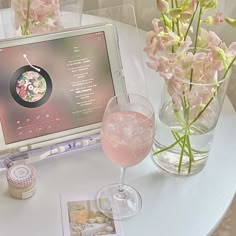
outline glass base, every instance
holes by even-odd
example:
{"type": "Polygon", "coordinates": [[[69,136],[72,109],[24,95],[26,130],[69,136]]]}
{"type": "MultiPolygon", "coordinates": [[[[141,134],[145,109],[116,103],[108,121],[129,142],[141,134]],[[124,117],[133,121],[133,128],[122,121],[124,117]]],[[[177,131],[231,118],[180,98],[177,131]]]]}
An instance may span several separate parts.
{"type": "Polygon", "coordinates": [[[97,204],[100,211],[106,216],[112,219],[117,220],[123,220],[128,219],[136,215],[140,210],[142,206],[142,200],[140,195],[133,187],[126,185],[122,185],[122,191],[120,187],[121,185],[119,184],[114,184],[103,187],[98,193],[97,198],[97,204]]]}

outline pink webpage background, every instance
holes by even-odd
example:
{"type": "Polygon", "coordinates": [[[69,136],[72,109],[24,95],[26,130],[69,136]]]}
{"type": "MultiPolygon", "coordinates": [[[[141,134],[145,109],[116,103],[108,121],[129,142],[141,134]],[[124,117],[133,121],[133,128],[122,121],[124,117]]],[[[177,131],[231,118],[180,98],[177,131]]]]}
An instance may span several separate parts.
{"type": "Polygon", "coordinates": [[[97,33],[50,41],[2,49],[0,53],[0,118],[6,144],[11,143],[53,133],[71,129],[101,121],[107,101],[114,95],[114,91],[104,33],[97,33]],[[32,64],[40,67],[47,71],[51,78],[52,82],[52,93],[48,101],[40,107],[32,108],[27,108],[20,105],[12,98],[9,85],[12,74],[19,68],[28,64],[22,54],[26,54],[32,64]],[[82,78],[77,77],[69,65],[69,63],[77,58],[87,58],[91,61],[87,63],[86,77],[82,78]],[[75,97],[78,95],[73,90],[72,84],[89,78],[92,82],[92,92],[89,96],[75,97]],[[88,99],[90,103],[81,105],[81,100],[88,99]],[[19,121],[21,127],[23,127],[23,134],[19,135],[19,121]]]}

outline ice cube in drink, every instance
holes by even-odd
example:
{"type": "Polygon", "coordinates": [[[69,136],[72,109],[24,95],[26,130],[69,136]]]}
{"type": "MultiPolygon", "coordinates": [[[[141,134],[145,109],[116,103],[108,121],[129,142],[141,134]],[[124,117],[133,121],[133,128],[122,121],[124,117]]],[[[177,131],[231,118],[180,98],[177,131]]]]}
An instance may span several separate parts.
{"type": "Polygon", "coordinates": [[[117,164],[123,167],[127,167],[135,165],[142,161],[146,157],[150,150],[153,143],[154,135],[154,121],[146,116],[142,114],[137,112],[130,111],[128,112],[116,112],[112,113],[103,121],[101,135],[101,143],[104,151],[107,157],[117,164]]]}

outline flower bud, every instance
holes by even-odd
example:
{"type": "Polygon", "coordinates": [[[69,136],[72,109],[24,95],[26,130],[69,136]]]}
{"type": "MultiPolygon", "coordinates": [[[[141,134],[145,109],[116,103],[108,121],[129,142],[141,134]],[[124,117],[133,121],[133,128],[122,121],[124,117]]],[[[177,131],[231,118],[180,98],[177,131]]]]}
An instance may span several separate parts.
{"type": "Polygon", "coordinates": [[[159,10],[161,13],[165,13],[169,11],[169,5],[167,1],[163,0],[157,0],[157,6],[159,10]]]}
{"type": "Polygon", "coordinates": [[[170,10],[169,13],[172,18],[176,18],[180,16],[180,14],[182,11],[182,9],[180,8],[174,8],[170,10]]]}
{"type": "Polygon", "coordinates": [[[197,5],[198,0],[192,0],[191,3],[192,10],[194,11],[197,5]]]}
{"type": "Polygon", "coordinates": [[[231,18],[227,17],[224,18],[225,20],[230,26],[235,27],[236,27],[236,19],[231,18]]]}
{"type": "Polygon", "coordinates": [[[218,5],[217,0],[199,0],[200,6],[203,7],[203,8],[208,10],[209,9],[216,8],[217,5],[217,3],[218,5]]]}
{"type": "Polygon", "coordinates": [[[189,11],[184,11],[186,12],[182,12],[180,15],[180,19],[181,21],[185,21],[191,18],[193,14],[193,13],[189,11]]]}
{"type": "Polygon", "coordinates": [[[203,22],[208,25],[210,26],[217,25],[221,24],[223,21],[221,17],[222,15],[223,14],[218,12],[215,16],[208,16],[203,22]]]}

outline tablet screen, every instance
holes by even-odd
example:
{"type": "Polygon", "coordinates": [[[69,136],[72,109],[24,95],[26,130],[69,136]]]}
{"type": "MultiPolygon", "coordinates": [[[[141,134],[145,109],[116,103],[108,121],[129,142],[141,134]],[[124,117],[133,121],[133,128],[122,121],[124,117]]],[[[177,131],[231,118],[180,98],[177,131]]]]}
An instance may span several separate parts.
{"type": "Polygon", "coordinates": [[[34,43],[0,49],[0,117],[5,143],[8,144],[41,136],[100,122],[102,118],[107,101],[115,94],[107,50],[105,34],[100,32],[34,43]]]}

